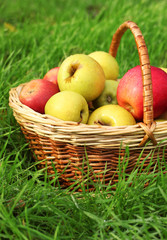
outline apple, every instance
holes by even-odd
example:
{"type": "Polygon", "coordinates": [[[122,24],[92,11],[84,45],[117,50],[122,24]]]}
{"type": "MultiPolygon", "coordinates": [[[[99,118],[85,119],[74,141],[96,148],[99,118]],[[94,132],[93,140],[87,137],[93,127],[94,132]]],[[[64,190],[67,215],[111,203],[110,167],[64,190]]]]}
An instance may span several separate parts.
{"type": "MultiPolygon", "coordinates": [[[[143,86],[142,79],[141,68],[139,65],[131,69],[123,76],[118,85],[117,92],[117,98],[118,104],[128,110],[133,115],[136,120],[141,121],[142,121],[143,117],[143,86]]],[[[152,82],[153,96],[153,106],[154,118],[158,118],[161,114],[167,110],[167,75],[162,69],[152,66],[151,67],[152,82]]]]}
{"type": "Polygon", "coordinates": [[[60,67],[56,67],[51,69],[44,75],[43,79],[54,83],[54,84],[58,85],[57,79],[59,68],[60,67]]]}
{"type": "Polygon", "coordinates": [[[167,111],[165,112],[159,116],[159,117],[154,120],[158,121],[166,121],[167,119],[167,111]]]}
{"type": "Polygon", "coordinates": [[[90,53],[89,56],[96,60],[101,66],[102,67],[105,74],[105,78],[108,79],[116,80],[118,78],[119,72],[119,67],[117,62],[115,58],[110,54],[106,52],[102,51],[97,51],[90,53]]]}
{"type": "Polygon", "coordinates": [[[93,111],[90,115],[88,122],[89,125],[98,125],[117,126],[133,125],[137,123],[132,115],[130,115],[132,114],[122,107],[116,104],[109,104],[111,105],[106,105],[98,108],[93,111]]]}
{"type": "Polygon", "coordinates": [[[83,54],[75,54],[68,57],[64,60],[60,66],[59,72],[58,75],[58,84],[60,91],[68,90],[77,92],[83,96],[86,100],[86,101],[90,102],[99,96],[103,90],[104,89],[105,79],[104,73],[100,65],[93,59],[87,55],[83,54]]]}
{"type": "Polygon", "coordinates": [[[58,92],[59,92],[59,90],[56,84],[53,83],[42,79],[36,79],[32,80],[25,85],[24,86],[21,91],[19,97],[21,103],[29,107],[35,111],[43,114],[44,112],[44,108],[46,103],[50,97],[58,92]]]}
{"type": "Polygon", "coordinates": [[[117,93],[118,81],[112,80],[107,80],[105,81],[105,85],[104,89],[98,98],[93,101],[93,106],[96,108],[100,107],[104,105],[113,104],[117,104],[117,93]]]}
{"type": "Polygon", "coordinates": [[[159,118],[166,120],[167,120],[167,111],[164,112],[164,113],[159,116],[159,118]]]}
{"type": "Polygon", "coordinates": [[[45,114],[47,114],[55,117],[65,121],[72,121],[80,123],[87,123],[88,117],[89,117],[89,113],[88,104],[84,97],[80,94],[76,92],[65,90],[54,95],[48,100],[45,106],[45,114]]]}
{"type": "Polygon", "coordinates": [[[93,106],[93,102],[88,102],[89,114],[95,110],[95,107],[93,106]]]}

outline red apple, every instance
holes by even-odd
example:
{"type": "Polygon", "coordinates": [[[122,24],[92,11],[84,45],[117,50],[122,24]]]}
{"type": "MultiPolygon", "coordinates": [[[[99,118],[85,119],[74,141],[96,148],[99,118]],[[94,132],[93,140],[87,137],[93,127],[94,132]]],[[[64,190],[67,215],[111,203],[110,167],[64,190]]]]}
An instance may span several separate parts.
{"type": "MultiPolygon", "coordinates": [[[[141,121],[142,121],[143,117],[143,88],[142,79],[141,68],[139,65],[131,69],[123,76],[118,85],[117,92],[117,98],[118,104],[126,109],[131,112],[131,113],[135,118],[136,120],[141,121]]],[[[161,114],[167,110],[167,75],[162,69],[152,66],[151,67],[152,82],[153,94],[153,104],[154,118],[156,118],[161,115],[161,114]]]]}
{"type": "Polygon", "coordinates": [[[27,83],[22,89],[20,93],[19,98],[21,102],[22,103],[36,111],[43,114],[44,112],[44,108],[46,103],[52,95],[53,95],[60,91],[59,90],[57,85],[51,82],[41,79],[34,79],[27,83]]]}
{"type": "Polygon", "coordinates": [[[58,72],[60,67],[56,67],[51,69],[44,75],[43,79],[54,83],[54,84],[58,85],[57,80],[58,72]]]}

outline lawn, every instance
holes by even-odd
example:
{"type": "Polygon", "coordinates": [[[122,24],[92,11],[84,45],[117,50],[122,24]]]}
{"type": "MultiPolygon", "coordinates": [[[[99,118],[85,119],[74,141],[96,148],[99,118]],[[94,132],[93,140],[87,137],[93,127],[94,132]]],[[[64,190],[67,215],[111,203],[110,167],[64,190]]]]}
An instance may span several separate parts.
{"type": "MultiPolygon", "coordinates": [[[[167,239],[167,176],[161,173],[138,177],[135,171],[128,179],[136,179],[136,183],[129,188],[129,183],[120,177],[119,182],[115,191],[109,186],[105,188],[101,185],[96,184],[94,192],[74,192],[67,188],[52,185],[47,179],[46,174],[42,171],[37,170],[37,166],[33,159],[29,148],[8,104],[9,92],[11,88],[35,78],[42,78],[48,70],[59,65],[69,55],[77,53],[90,53],[96,50],[108,51],[112,37],[119,25],[128,20],[136,22],[143,33],[149,54],[151,65],[159,67],[167,67],[167,29],[166,0],[155,1],[144,0],[134,1],[117,0],[113,1],[93,0],[78,1],[74,0],[51,0],[47,1],[43,0],[26,0],[4,1],[0,0],[0,113],[0,239],[21,240],[80,240],[104,240],[115,239],[120,240],[167,239]],[[143,188],[149,178],[150,182],[149,187],[143,188]]],[[[128,30],[124,35],[119,47],[117,58],[120,69],[120,78],[129,69],[140,63],[133,35],[128,30]]]]}

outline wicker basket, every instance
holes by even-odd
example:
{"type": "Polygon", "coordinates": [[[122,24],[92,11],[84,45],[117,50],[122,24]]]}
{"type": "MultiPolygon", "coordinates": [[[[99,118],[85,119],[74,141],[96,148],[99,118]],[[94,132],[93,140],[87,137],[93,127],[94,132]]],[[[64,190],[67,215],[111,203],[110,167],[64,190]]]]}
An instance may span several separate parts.
{"type": "Polygon", "coordinates": [[[127,174],[136,168],[142,166],[143,171],[152,161],[149,171],[155,169],[159,164],[164,165],[162,159],[167,159],[167,121],[159,122],[155,122],[153,118],[153,107],[152,84],[149,58],[147,48],[141,32],[138,26],[134,22],[128,21],[122,24],[117,30],[113,37],[110,47],[109,52],[112,56],[116,57],[117,51],[121,38],[127,29],[130,29],[135,39],[139,55],[143,81],[143,112],[144,114],[143,121],[132,126],[113,127],[107,126],[96,126],[83,124],[79,124],[74,122],[63,121],[48,115],[38,113],[23,104],[19,101],[19,95],[22,88],[25,84],[22,84],[17,87],[10,89],[9,104],[13,111],[14,116],[20,126],[22,131],[29,143],[30,147],[35,154],[37,159],[40,163],[38,164],[39,168],[43,168],[47,166],[48,175],[54,176],[55,172],[59,172],[59,183],[63,186],[67,186],[84,181],[85,185],[88,177],[95,182],[100,180],[107,184],[113,184],[118,181],[119,172],[118,171],[120,164],[124,163],[124,169],[127,174]],[[127,157],[127,147],[129,152],[127,157]]]}

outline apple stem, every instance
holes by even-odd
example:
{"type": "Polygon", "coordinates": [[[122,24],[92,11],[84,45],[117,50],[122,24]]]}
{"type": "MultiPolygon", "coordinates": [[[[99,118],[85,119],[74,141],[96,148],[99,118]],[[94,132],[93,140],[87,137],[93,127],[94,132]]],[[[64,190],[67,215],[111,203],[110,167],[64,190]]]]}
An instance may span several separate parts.
{"type": "Polygon", "coordinates": [[[70,76],[71,77],[75,74],[76,70],[81,67],[79,64],[80,63],[72,63],[69,70],[70,76]]]}
{"type": "Polygon", "coordinates": [[[65,79],[66,82],[71,82],[71,77],[73,77],[76,71],[79,67],[79,64],[77,63],[73,63],[70,67],[69,72],[70,76],[65,79]]]}
{"type": "Polygon", "coordinates": [[[71,72],[70,70],[70,76],[72,77],[76,71],[77,70],[76,66],[71,66],[71,70],[70,68],[71,72]]]}
{"type": "Polygon", "coordinates": [[[80,114],[80,118],[81,118],[79,122],[78,123],[79,125],[82,121],[83,117],[82,118],[83,110],[81,110],[80,114]]]}
{"type": "Polygon", "coordinates": [[[108,95],[107,98],[107,102],[110,103],[112,102],[112,100],[111,96],[108,95]]]}
{"type": "Polygon", "coordinates": [[[106,125],[104,124],[99,120],[96,122],[96,121],[93,123],[103,125],[106,125]]]}
{"type": "Polygon", "coordinates": [[[96,121],[98,122],[94,121],[95,125],[96,124],[104,126],[112,126],[110,124],[106,124],[100,121],[100,120],[96,121]]]}

